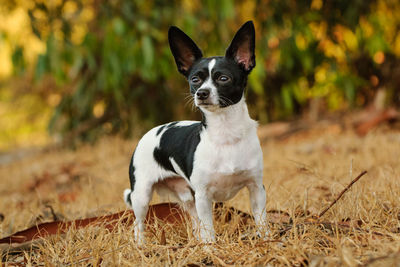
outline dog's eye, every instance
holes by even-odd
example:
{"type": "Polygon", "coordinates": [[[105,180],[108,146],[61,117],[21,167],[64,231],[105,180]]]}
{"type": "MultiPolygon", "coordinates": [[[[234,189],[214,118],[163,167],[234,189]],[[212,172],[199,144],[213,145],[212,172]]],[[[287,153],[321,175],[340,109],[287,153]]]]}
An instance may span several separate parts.
{"type": "Polygon", "coordinates": [[[199,84],[201,81],[201,79],[197,76],[193,76],[191,79],[191,83],[195,84],[199,84]]]}
{"type": "Polygon", "coordinates": [[[220,82],[225,83],[230,81],[230,78],[229,77],[225,75],[220,75],[222,76],[219,76],[217,80],[220,82]]]}

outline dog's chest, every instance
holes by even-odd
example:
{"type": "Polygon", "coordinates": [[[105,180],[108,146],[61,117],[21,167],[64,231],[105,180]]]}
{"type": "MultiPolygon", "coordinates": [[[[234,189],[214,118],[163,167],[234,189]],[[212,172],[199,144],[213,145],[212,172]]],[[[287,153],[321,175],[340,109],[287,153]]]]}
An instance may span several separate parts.
{"type": "Polygon", "coordinates": [[[254,181],[254,177],[262,170],[262,153],[257,136],[254,131],[236,143],[217,145],[207,140],[200,142],[195,154],[195,171],[197,178],[201,181],[192,181],[199,184],[205,188],[209,197],[216,201],[224,201],[233,197],[243,187],[254,181]]]}
{"type": "Polygon", "coordinates": [[[256,164],[259,158],[258,148],[255,142],[251,142],[241,141],[240,143],[229,145],[222,145],[220,146],[207,143],[200,143],[197,149],[196,154],[196,160],[195,164],[200,164],[202,168],[207,168],[207,171],[215,173],[232,174],[252,169],[256,164]]]}

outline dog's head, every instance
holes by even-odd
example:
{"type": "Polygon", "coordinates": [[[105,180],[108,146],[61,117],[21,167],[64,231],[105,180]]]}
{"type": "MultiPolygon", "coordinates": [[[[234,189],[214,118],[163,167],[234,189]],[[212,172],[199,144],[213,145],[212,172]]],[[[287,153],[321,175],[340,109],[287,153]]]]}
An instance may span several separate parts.
{"type": "Polygon", "coordinates": [[[201,109],[212,111],[238,103],[243,97],[248,75],[255,66],[255,29],[252,21],[248,21],[237,32],[228,48],[224,57],[215,57],[203,58],[201,50],[197,46],[191,38],[178,28],[173,26],[169,30],[168,37],[171,50],[176,62],[179,72],[183,74],[188,80],[190,87],[190,91],[193,96],[195,101],[195,105],[201,109]]]}

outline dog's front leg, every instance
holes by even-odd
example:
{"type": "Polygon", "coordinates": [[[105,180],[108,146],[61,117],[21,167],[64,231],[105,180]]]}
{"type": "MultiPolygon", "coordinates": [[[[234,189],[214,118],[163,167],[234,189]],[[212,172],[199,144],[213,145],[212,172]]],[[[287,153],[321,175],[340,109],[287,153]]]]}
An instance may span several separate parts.
{"type": "Polygon", "coordinates": [[[205,191],[199,191],[201,190],[195,192],[195,201],[198,217],[201,223],[197,225],[201,228],[196,230],[195,232],[200,232],[201,241],[206,242],[206,243],[215,241],[215,233],[213,225],[212,206],[212,200],[208,198],[208,197],[205,191]]]}
{"type": "Polygon", "coordinates": [[[251,206],[253,214],[257,228],[257,233],[261,236],[265,236],[261,233],[269,234],[267,223],[266,202],[266,192],[262,182],[258,182],[260,183],[253,183],[247,186],[250,194],[250,198],[251,206]]]}

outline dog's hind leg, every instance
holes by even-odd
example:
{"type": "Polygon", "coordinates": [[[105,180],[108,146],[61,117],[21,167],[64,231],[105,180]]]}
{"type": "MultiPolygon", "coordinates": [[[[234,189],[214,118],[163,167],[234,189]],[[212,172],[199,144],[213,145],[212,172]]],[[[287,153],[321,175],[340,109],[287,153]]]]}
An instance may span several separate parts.
{"type": "Polygon", "coordinates": [[[161,189],[165,188],[169,189],[167,191],[171,192],[173,196],[179,200],[183,208],[189,215],[192,225],[192,233],[195,238],[199,239],[200,233],[200,222],[196,208],[195,200],[194,195],[195,194],[185,179],[180,177],[173,177],[166,179],[161,182],[162,187],[158,186],[157,189],[157,193],[161,189]]]}
{"type": "Polygon", "coordinates": [[[193,233],[197,238],[199,229],[199,221],[196,209],[194,197],[194,193],[185,179],[180,177],[170,177],[156,184],[155,189],[161,199],[162,198],[168,195],[174,199],[179,200],[184,210],[189,214],[192,224],[193,229],[193,233]]]}
{"type": "Polygon", "coordinates": [[[144,241],[145,221],[148,210],[150,199],[151,201],[153,190],[153,183],[146,183],[144,184],[136,184],[134,191],[130,194],[131,204],[132,208],[135,215],[135,227],[134,232],[135,238],[138,243],[142,243],[144,241]]]}

